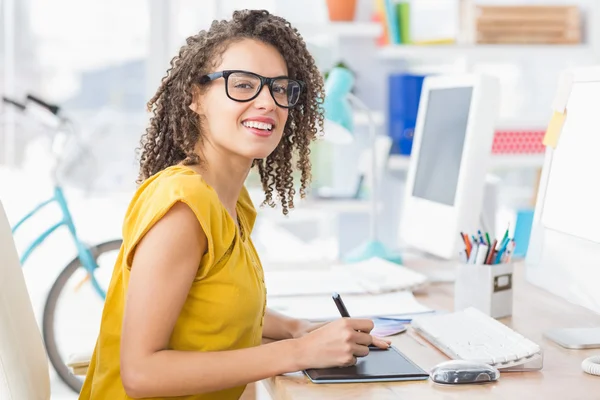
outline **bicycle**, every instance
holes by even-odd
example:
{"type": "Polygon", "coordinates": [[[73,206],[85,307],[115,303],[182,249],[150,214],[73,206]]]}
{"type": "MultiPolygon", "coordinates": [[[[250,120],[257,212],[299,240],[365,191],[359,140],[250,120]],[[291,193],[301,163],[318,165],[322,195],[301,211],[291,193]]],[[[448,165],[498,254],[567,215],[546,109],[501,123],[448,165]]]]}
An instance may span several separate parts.
{"type": "MultiPolygon", "coordinates": [[[[13,235],[26,222],[47,206],[53,204],[58,205],[62,217],[60,221],[49,227],[28,245],[20,257],[22,267],[32,253],[49,237],[61,227],[66,227],[75,246],[77,255],[60,273],[52,285],[45,302],[42,320],[42,333],[48,357],[53,367],[62,381],[74,391],[79,393],[83,382],[80,378],[72,374],[61,354],[56,333],[57,326],[56,321],[57,308],[62,294],[68,289],[70,280],[83,268],[85,274],[74,287],[77,291],[86,282],[90,283],[94,293],[99,296],[103,304],[106,295],[106,291],[99,281],[97,274],[100,268],[98,261],[100,257],[109,252],[120,251],[122,239],[117,239],[90,246],[84,243],[79,237],[62,187],[57,177],[56,170],[61,161],[59,156],[52,174],[53,178],[54,193],[51,198],[39,204],[17,222],[12,228],[13,235]]],[[[46,125],[55,130],[56,136],[60,133],[68,133],[71,127],[71,134],[75,136],[75,130],[69,120],[60,114],[60,107],[48,103],[32,95],[27,95],[28,102],[24,103],[3,97],[3,101],[14,106],[19,110],[24,112],[31,108],[38,108],[34,114],[40,116],[40,108],[47,114],[43,119],[49,117],[55,119],[45,119],[46,125]]]]}

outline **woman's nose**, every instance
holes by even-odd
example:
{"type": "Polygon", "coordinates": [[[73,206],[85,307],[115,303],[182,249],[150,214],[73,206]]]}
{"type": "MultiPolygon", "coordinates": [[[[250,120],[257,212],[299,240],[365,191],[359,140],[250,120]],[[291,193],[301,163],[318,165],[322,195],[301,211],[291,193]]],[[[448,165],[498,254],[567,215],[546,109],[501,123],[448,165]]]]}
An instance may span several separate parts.
{"type": "Polygon", "coordinates": [[[259,94],[255,99],[254,103],[257,108],[269,110],[273,110],[276,106],[276,104],[271,94],[268,86],[264,85],[259,94]]]}

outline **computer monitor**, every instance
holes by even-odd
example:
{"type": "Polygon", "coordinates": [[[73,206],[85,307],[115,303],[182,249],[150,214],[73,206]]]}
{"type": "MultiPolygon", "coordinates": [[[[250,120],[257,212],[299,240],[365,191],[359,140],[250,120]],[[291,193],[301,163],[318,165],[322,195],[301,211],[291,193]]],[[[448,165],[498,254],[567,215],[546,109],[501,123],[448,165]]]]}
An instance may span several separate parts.
{"type": "MultiPolygon", "coordinates": [[[[597,175],[600,170],[600,115],[597,108],[600,103],[600,66],[566,70],[561,76],[552,108],[553,117],[546,135],[547,147],[538,192],[529,244],[525,262],[526,278],[529,282],[569,301],[600,313],[600,180],[597,175]]],[[[557,329],[547,333],[548,337],[566,347],[576,348],[587,347],[600,347],[600,328],[570,331],[557,329]]],[[[556,321],[556,328],[560,328],[564,321],[556,321]]]]}
{"type": "Polygon", "coordinates": [[[414,134],[414,138],[400,222],[400,243],[430,254],[447,259],[457,258],[462,242],[460,232],[475,232],[487,229],[492,235],[495,211],[483,206],[486,177],[488,170],[495,126],[499,110],[500,93],[499,82],[493,77],[473,74],[463,75],[430,76],[424,79],[414,134]],[[482,225],[482,212],[485,208],[488,212],[482,225]]]}

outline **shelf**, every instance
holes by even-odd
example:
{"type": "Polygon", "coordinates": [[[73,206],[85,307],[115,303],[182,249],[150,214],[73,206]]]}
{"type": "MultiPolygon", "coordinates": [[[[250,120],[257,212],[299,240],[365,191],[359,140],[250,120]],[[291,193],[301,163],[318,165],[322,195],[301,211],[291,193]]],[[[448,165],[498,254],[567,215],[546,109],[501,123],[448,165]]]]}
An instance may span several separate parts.
{"type": "MultiPolygon", "coordinates": [[[[518,130],[523,130],[527,129],[536,130],[541,130],[545,129],[547,125],[547,121],[545,116],[541,117],[536,116],[530,117],[525,116],[518,118],[510,118],[500,119],[497,124],[497,128],[500,130],[509,130],[513,129],[518,130]]],[[[365,126],[368,124],[368,120],[366,112],[358,110],[354,110],[354,124],[357,126],[365,126]]],[[[384,129],[388,129],[385,125],[385,117],[384,112],[376,110],[372,111],[374,120],[377,127],[384,129]]]]}
{"type": "Polygon", "coordinates": [[[344,37],[361,38],[378,38],[382,33],[382,27],[380,23],[360,22],[327,22],[322,24],[316,23],[302,23],[295,25],[302,35],[306,38],[310,38],[324,36],[330,38],[340,38],[344,37]]]}
{"type": "Polygon", "coordinates": [[[388,46],[380,48],[378,52],[378,58],[391,60],[396,59],[446,59],[454,57],[487,58],[493,58],[508,59],[516,57],[549,56],[571,57],[590,56],[594,55],[591,46],[583,45],[402,45],[388,46]]]}
{"type": "MultiPolygon", "coordinates": [[[[537,168],[542,168],[544,161],[544,154],[500,154],[498,155],[492,155],[490,169],[493,170],[497,170],[537,168]]],[[[388,169],[395,171],[404,171],[408,170],[410,163],[410,157],[403,155],[391,155],[388,162],[388,169]]]]}

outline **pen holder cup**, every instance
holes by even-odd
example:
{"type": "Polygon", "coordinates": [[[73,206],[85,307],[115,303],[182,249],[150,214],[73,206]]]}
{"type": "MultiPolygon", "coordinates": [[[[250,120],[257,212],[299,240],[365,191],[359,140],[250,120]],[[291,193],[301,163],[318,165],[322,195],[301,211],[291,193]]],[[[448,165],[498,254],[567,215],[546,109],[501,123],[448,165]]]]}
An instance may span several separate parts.
{"type": "Polygon", "coordinates": [[[455,300],[454,306],[455,312],[469,307],[473,307],[494,318],[499,318],[512,315],[513,299],[513,273],[514,269],[512,263],[489,265],[461,264],[458,265],[455,285],[455,300]]]}

